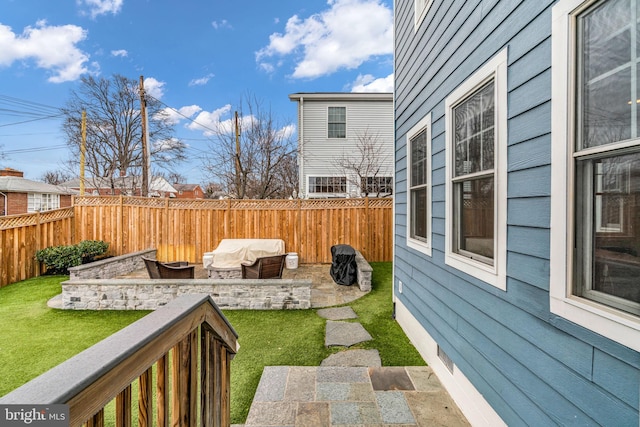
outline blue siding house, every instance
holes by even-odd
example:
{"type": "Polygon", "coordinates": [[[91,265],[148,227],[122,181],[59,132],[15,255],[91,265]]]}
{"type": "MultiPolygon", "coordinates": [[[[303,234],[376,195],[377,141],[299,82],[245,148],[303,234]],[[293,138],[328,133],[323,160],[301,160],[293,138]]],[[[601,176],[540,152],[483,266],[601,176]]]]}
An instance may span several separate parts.
{"type": "Polygon", "coordinates": [[[640,0],[395,0],[395,192],[394,297],[396,319],[473,425],[567,425],[640,426],[640,0]]]}

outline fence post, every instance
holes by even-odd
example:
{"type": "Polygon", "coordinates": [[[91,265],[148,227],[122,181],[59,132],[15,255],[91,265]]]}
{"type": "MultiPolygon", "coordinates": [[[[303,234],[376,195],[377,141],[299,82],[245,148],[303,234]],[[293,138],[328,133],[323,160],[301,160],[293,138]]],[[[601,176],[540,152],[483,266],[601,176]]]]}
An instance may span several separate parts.
{"type": "Polygon", "coordinates": [[[125,253],[125,242],[123,230],[124,230],[123,216],[123,196],[124,195],[120,194],[119,199],[119,203],[117,215],[117,221],[119,229],[117,234],[120,241],[120,251],[115,255],[121,255],[125,253]]]}

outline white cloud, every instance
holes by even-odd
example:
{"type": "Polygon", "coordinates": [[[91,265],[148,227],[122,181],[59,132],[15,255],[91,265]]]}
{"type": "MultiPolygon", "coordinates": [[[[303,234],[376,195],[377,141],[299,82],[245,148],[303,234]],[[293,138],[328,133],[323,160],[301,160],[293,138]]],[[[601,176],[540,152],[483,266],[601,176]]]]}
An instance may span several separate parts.
{"type": "Polygon", "coordinates": [[[164,94],[164,87],[166,83],[158,80],[152,77],[148,77],[144,79],[144,88],[146,93],[153,97],[157,99],[161,99],[164,94]]]}
{"type": "Polygon", "coordinates": [[[212,26],[216,29],[220,29],[225,28],[232,29],[232,27],[230,23],[225,19],[224,19],[220,21],[212,21],[212,26]]]}
{"type": "Polygon", "coordinates": [[[210,79],[214,77],[214,74],[210,73],[203,77],[191,80],[188,85],[189,86],[197,86],[206,85],[210,79]]]}
{"type": "Polygon", "coordinates": [[[228,104],[211,112],[205,111],[200,112],[193,121],[187,125],[187,128],[192,130],[203,131],[204,135],[210,136],[214,135],[220,130],[224,130],[228,128],[231,121],[231,118],[221,122],[222,117],[227,115],[231,110],[231,105],[228,104]]]}
{"type": "Polygon", "coordinates": [[[128,55],[128,51],[123,49],[119,49],[121,50],[113,50],[111,51],[111,55],[117,57],[127,57],[128,55]]]}
{"type": "Polygon", "coordinates": [[[386,77],[376,79],[373,75],[368,74],[366,75],[359,75],[355,82],[352,84],[351,92],[393,92],[394,88],[394,74],[391,74],[386,77]]]}
{"type": "Polygon", "coordinates": [[[284,34],[276,33],[270,35],[270,44],[256,53],[256,59],[262,69],[267,70],[275,66],[272,62],[272,58],[293,55],[297,62],[292,78],[312,78],[332,73],[342,68],[353,69],[375,56],[393,54],[393,11],[378,0],[328,0],[329,8],[322,12],[303,19],[295,15],[287,21],[284,34]]]}
{"type": "Polygon", "coordinates": [[[42,20],[37,22],[35,27],[26,27],[21,35],[14,34],[11,27],[0,24],[0,66],[9,66],[15,61],[33,60],[38,67],[51,71],[53,74],[48,80],[55,83],[77,80],[82,74],[89,72],[87,65],[90,56],[78,48],[77,44],[86,39],[87,31],[76,25],[49,26],[46,21],[42,20]]]}
{"type": "Polygon", "coordinates": [[[124,0],[77,0],[77,4],[81,6],[86,5],[89,9],[89,13],[93,19],[97,17],[97,16],[110,13],[114,15],[120,12],[124,0]]]}
{"type": "Polygon", "coordinates": [[[297,128],[295,124],[289,124],[278,130],[277,135],[278,137],[286,140],[287,139],[291,138],[295,133],[297,128]]]}
{"type": "Polygon", "coordinates": [[[202,108],[196,105],[192,105],[190,106],[181,107],[177,110],[172,108],[168,108],[162,109],[160,113],[161,117],[155,117],[156,119],[160,119],[165,120],[168,124],[172,125],[176,125],[182,120],[186,118],[190,118],[202,110],[202,108]]]}

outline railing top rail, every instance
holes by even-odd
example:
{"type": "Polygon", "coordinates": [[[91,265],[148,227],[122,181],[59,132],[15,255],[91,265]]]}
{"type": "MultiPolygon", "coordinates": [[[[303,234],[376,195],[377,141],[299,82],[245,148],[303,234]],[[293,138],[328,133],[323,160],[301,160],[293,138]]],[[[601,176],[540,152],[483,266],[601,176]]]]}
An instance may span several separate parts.
{"type": "Polygon", "coordinates": [[[107,388],[119,391],[129,384],[191,331],[203,323],[209,325],[232,354],[237,350],[237,334],[209,295],[199,295],[185,295],[175,299],[163,307],[153,312],[50,370],[1,398],[0,404],[41,404],[68,403],[74,401],[77,406],[89,405],[98,409],[105,405],[113,396],[107,397],[104,393],[107,388]],[[106,402],[89,401],[95,398],[97,392],[106,402]],[[93,394],[85,392],[88,388],[93,388],[93,394]],[[81,397],[83,392],[94,397],[81,397]]]}

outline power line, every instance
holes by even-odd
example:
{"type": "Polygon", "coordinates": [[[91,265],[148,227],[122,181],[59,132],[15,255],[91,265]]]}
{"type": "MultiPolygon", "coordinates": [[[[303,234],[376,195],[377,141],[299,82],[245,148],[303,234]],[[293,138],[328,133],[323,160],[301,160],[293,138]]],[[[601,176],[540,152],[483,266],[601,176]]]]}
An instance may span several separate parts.
{"type": "Polygon", "coordinates": [[[6,150],[2,152],[7,155],[12,154],[19,154],[37,152],[43,151],[56,150],[66,148],[68,148],[67,145],[55,145],[57,146],[52,146],[36,147],[20,149],[10,150],[6,150]]]}

